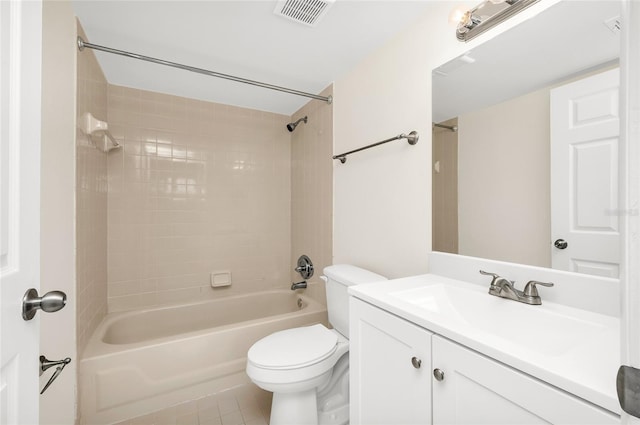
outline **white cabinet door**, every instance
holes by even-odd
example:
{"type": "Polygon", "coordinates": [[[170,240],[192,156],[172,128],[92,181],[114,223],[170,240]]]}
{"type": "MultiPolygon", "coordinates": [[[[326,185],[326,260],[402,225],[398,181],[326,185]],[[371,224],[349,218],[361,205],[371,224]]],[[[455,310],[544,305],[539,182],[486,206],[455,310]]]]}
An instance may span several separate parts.
{"type": "Polygon", "coordinates": [[[432,368],[439,369],[444,373],[444,379],[440,381],[433,380],[433,424],[472,424],[476,425],[489,424],[493,425],[506,424],[512,425],[521,424],[619,424],[621,420],[618,416],[575,397],[532,377],[439,336],[433,336],[432,341],[432,368]]]}
{"type": "Polygon", "coordinates": [[[350,424],[427,424],[431,423],[430,339],[431,333],[415,325],[350,296],[350,424]]]}

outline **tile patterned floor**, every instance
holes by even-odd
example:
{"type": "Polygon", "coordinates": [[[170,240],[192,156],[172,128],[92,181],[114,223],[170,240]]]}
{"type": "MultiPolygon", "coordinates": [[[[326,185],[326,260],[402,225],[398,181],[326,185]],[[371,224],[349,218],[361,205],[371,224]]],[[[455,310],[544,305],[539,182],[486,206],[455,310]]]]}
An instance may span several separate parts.
{"type": "Polygon", "coordinates": [[[261,389],[252,384],[247,384],[236,388],[199,399],[187,402],[146,415],[121,422],[115,425],[268,425],[271,407],[272,394],[261,389]]]}

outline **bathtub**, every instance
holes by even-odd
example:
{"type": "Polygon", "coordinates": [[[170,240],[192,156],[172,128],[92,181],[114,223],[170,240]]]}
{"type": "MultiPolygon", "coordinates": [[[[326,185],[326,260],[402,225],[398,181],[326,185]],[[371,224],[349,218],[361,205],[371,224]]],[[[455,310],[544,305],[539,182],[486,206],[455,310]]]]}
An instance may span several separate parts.
{"type": "Polygon", "coordinates": [[[80,363],[80,385],[79,390],[81,421],[87,424],[109,424],[149,413],[182,402],[195,399],[239,385],[250,382],[245,373],[246,354],[251,345],[259,339],[276,331],[289,328],[327,322],[326,308],[312,299],[287,290],[278,290],[224,298],[190,304],[164,307],[132,312],[112,313],[105,318],[89,340],[80,363]]]}

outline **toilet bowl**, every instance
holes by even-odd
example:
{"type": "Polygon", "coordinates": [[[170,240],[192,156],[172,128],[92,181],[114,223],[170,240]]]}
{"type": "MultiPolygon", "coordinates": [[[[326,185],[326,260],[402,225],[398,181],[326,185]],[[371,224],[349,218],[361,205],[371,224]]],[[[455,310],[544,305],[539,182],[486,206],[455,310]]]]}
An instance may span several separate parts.
{"type": "Polygon", "coordinates": [[[349,265],[333,265],[324,269],[327,285],[327,306],[329,321],[335,329],[329,329],[321,324],[290,329],[274,333],[256,342],[248,351],[246,372],[252,381],[262,389],[273,392],[270,425],[294,424],[299,425],[329,424],[334,425],[347,424],[349,420],[348,355],[348,286],[386,280],[383,276],[349,265]]]}
{"type": "MultiPolygon", "coordinates": [[[[322,325],[318,324],[313,326],[296,328],[277,332],[259,341],[251,347],[248,354],[247,373],[254,383],[263,389],[274,393],[271,415],[271,424],[318,424],[318,402],[316,397],[318,389],[324,389],[328,395],[340,398],[340,385],[334,385],[335,388],[327,388],[330,382],[339,383],[340,376],[334,375],[334,367],[342,357],[348,356],[348,340],[334,330],[330,330],[322,325]]],[[[348,416],[348,411],[340,413],[340,408],[335,411],[325,412],[325,416],[348,416]]],[[[343,375],[348,373],[348,367],[340,371],[343,375]]],[[[341,397],[348,401],[348,391],[341,397]]]]}

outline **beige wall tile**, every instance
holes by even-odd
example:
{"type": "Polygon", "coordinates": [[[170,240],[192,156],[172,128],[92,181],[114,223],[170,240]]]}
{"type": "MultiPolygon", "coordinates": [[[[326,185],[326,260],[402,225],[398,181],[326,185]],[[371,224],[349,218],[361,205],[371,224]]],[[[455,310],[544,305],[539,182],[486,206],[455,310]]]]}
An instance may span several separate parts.
{"type": "Polygon", "coordinates": [[[82,346],[107,311],[119,311],[272,289],[289,287],[293,262],[303,252],[312,257],[318,271],[313,281],[317,283],[323,267],[331,263],[332,137],[332,107],[318,102],[310,102],[299,112],[310,116],[310,124],[299,127],[293,135],[284,128],[291,117],[106,84],[93,54],[83,56],[78,66],[78,112],[90,111],[98,118],[106,120],[123,147],[106,155],[99,152],[79,133],[77,144],[78,164],[78,237],[79,322],[86,325],[77,332],[82,346]],[[212,289],[209,283],[209,273],[218,270],[231,270],[232,288],[212,289]]]}
{"type": "Polygon", "coordinates": [[[291,203],[290,135],[286,130],[287,116],[210,103],[109,85],[108,110],[110,122],[124,136],[122,151],[108,157],[109,183],[108,208],[108,265],[109,311],[119,311],[159,304],[174,303],[289,286],[291,203]],[[231,270],[233,278],[232,289],[214,290],[209,283],[209,273],[216,270],[231,270]]]}
{"type": "MultiPolygon", "coordinates": [[[[332,236],[333,222],[332,211],[333,159],[333,106],[322,102],[310,102],[292,116],[292,120],[307,116],[308,120],[307,124],[302,123],[292,132],[291,147],[291,183],[292,187],[291,198],[291,236],[291,264],[295,265],[299,256],[304,254],[310,257],[315,267],[315,274],[309,281],[316,287],[324,287],[324,283],[319,278],[322,274],[323,268],[332,263],[332,236]]],[[[313,292],[321,302],[325,302],[324,291],[315,288],[313,292]]],[[[291,271],[291,280],[298,281],[302,278],[298,273],[291,271]]],[[[330,86],[322,92],[324,96],[332,93],[334,87],[330,86]]]]}
{"type": "MultiPolygon", "coordinates": [[[[77,324],[76,331],[78,352],[82,353],[88,339],[107,312],[107,190],[110,183],[117,185],[117,181],[109,182],[107,175],[107,156],[96,148],[80,130],[76,132],[76,238],[77,254],[76,263],[78,303],[77,308],[77,324]]],[[[107,82],[96,60],[93,51],[86,50],[77,54],[77,113],[79,117],[88,111],[100,120],[107,120],[107,82]]],[[[79,23],[78,34],[86,38],[79,23]]]]}

